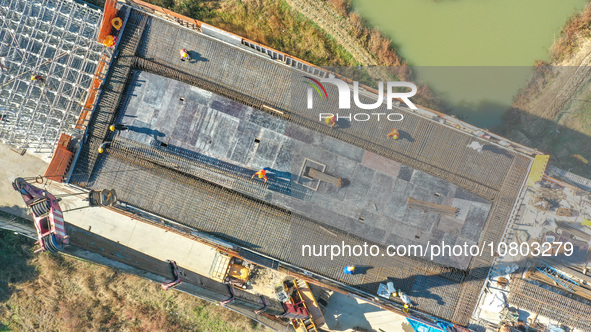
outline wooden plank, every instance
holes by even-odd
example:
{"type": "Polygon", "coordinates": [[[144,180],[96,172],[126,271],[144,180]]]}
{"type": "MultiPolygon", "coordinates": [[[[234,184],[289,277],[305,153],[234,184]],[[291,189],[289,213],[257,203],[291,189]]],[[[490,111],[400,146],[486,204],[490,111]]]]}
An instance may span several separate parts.
{"type": "Polygon", "coordinates": [[[340,188],[342,185],[342,179],[340,178],[335,177],[310,167],[307,167],[305,172],[304,175],[316,179],[330,183],[331,183],[340,188]]]}
{"type": "Polygon", "coordinates": [[[451,216],[456,216],[458,209],[454,207],[443,205],[438,204],[419,200],[409,197],[408,200],[408,207],[411,208],[433,212],[451,216]]]}

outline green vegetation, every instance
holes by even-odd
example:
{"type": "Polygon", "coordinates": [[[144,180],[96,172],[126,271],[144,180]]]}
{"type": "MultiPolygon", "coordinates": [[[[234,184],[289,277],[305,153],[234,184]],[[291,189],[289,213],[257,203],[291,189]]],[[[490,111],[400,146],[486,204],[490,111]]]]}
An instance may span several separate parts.
{"type": "Polygon", "coordinates": [[[0,331],[30,331],[34,330],[45,331],[223,331],[231,332],[263,330],[256,323],[241,315],[186,294],[175,291],[166,292],[157,284],[135,276],[118,272],[109,268],[61,255],[55,255],[47,253],[33,254],[33,241],[6,231],[0,231],[0,324],[0,331]]]}

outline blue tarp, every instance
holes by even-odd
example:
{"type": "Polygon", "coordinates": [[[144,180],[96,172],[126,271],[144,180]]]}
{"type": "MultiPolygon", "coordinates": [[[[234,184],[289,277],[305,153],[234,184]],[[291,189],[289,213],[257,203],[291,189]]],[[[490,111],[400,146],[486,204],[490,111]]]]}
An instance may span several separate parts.
{"type": "Polygon", "coordinates": [[[407,318],[407,320],[415,332],[442,332],[445,331],[441,329],[416,320],[411,318],[407,318]]]}

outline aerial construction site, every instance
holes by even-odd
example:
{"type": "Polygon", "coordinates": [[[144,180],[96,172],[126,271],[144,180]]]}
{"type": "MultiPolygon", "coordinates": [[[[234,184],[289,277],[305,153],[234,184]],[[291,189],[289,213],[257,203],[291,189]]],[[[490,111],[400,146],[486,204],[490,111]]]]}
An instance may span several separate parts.
{"type": "MultiPolygon", "coordinates": [[[[3,221],[1,227],[37,238],[42,249],[76,256],[163,283],[164,289],[176,289],[225,306],[277,330],[316,331],[362,328],[358,325],[336,324],[333,314],[342,293],[374,308],[366,317],[367,330],[400,331],[397,319],[406,320],[415,331],[492,331],[561,329],[571,331],[591,331],[591,277],[587,269],[591,239],[591,181],[548,165],[549,156],[439,112],[399,101],[368,111],[355,104],[337,119],[339,86],[325,83],[334,78],[351,88],[354,82],[330,69],[320,67],[223,30],[138,0],[107,1],[103,10],[67,0],[0,0],[0,55],[10,70],[0,75],[0,139],[17,154],[33,153],[50,161],[44,176],[14,179],[14,194],[30,208],[37,231],[3,221]],[[424,248],[424,252],[389,254],[390,247],[424,248]],[[403,120],[389,121],[365,114],[395,114],[403,120]],[[479,249],[475,252],[451,253],[454,247],[479,249]],[[370,246],[376,253],[355,254],[356,249],[370,246]],[[347,273],[347,267],[356,267],[357,273],[347,273]],[[536,246],[549,255],[535,253],[536,246]],[[516,255],[508,251],[514,242],[516,255]]],[[[362,85],[356,97],[366,104],[375,101],[381,91],[362,85]]]]}

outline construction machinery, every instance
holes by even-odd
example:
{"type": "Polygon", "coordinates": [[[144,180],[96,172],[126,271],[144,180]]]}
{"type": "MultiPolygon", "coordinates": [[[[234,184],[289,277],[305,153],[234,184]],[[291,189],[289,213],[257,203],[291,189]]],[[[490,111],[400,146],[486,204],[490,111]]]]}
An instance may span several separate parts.
{"type": "Polygon", "coordinates": [[[238,288],[247,289],[250,284],[250,273],[253,267],[253,265],[241,259],[236,257],[232,257],[229,262],[229,264],[224,278],[224,282],[238,288]]]}
{"type": "Polygon", "coordinates": [[[36,187],[30,184],[24,179],[19,177],[13,181],[13,188],[20,193],[27,206],[30,210],[34,220],[34,224],[36,229],[40,246],[35,252],[45,251],[56,252],[60,251],[64,245],[68,244],[68,236],[66,233],[63,214],[58,203],[60,201],[51,194],[45,190],[36,187]]]}
{"type": "Polygon", "coordinates": [[[301,317],[289,317],[296,331],[301,332],[306,332],[319,331],[318,328],[326,322],[319,306],[307,283],[304,280],[294,279],[292,280],[287,280],[275,286],[275,291],[278,298],[283,302],[286,308],[290,308],[299,313],[301,317]]]}
{"type": "Polygon", "coordinates": [[[180,273],[179,272],[178,267],[175,261],[173,260],[167,260],[167,261],[170,265],[171,271],[173,276],[173,280],[166,282],[161,283],[162,288],[165,290],[172,288],[181,283],[180,273]]]}

